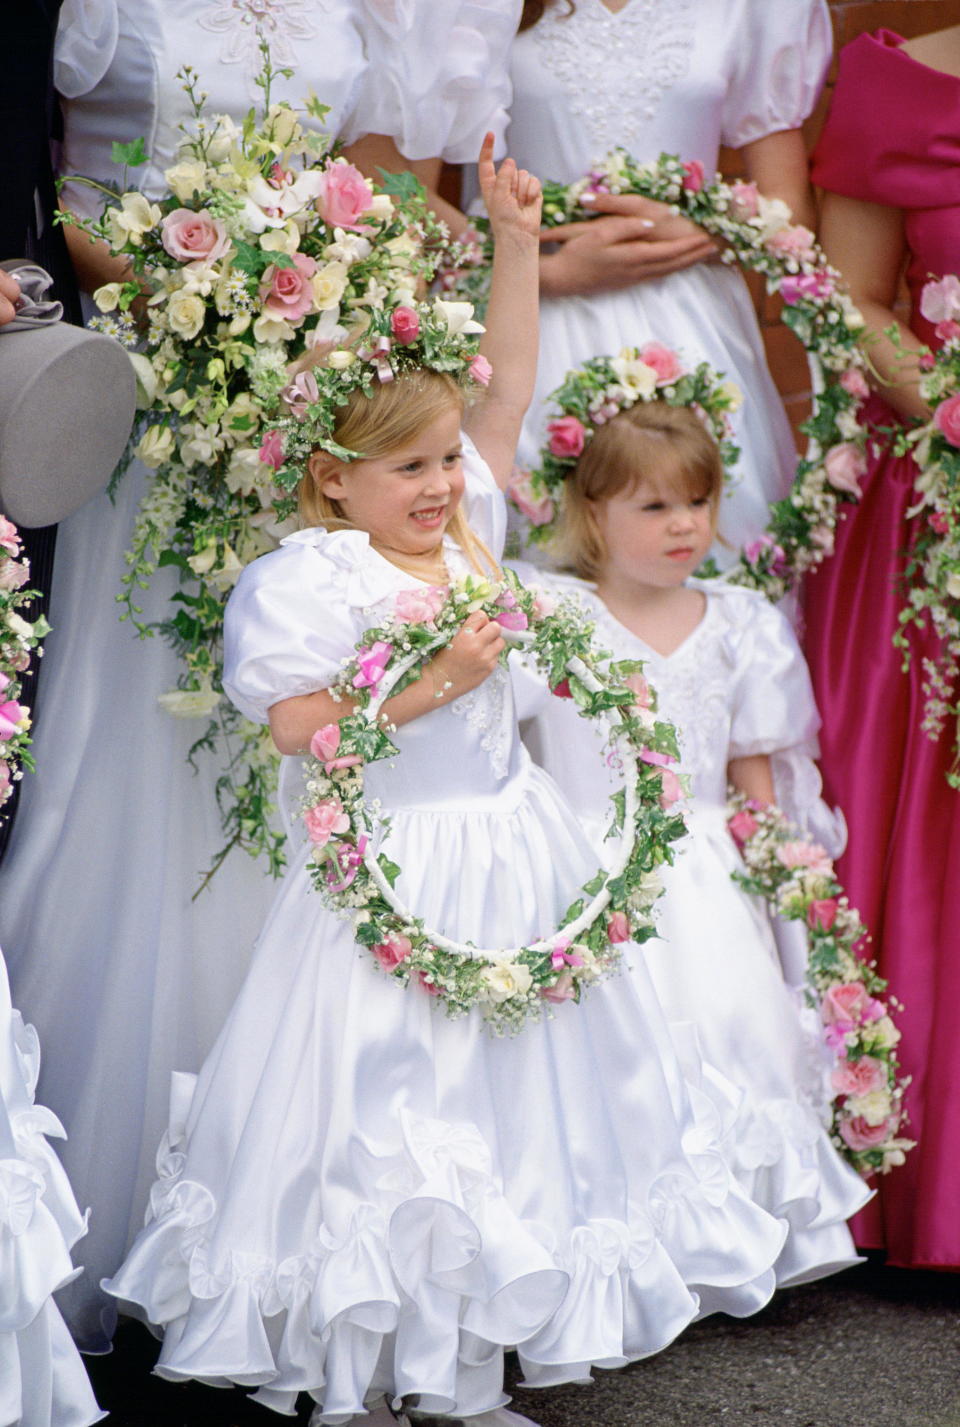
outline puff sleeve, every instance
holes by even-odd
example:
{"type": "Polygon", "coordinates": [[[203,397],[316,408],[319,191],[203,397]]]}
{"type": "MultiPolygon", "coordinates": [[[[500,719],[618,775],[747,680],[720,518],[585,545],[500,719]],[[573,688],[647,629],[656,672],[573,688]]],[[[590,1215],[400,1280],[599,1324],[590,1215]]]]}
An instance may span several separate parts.
{"type": "Polygon", "coordinates": [[[736,148],[780,131],[798,128],[813,110],[823,86],[832,55],[832,29],[828,7],[825,0],[746,0],[737,45],[735,65],[729,83],[722,116],[722,142],[736,148]]]}
{"type": "Polygon", "coordinates": [[[330,686],[339,674],[341,662],[353,652],[358,633],[344,587],[346,572],[322,549],[327,542],[367,541],[359,532],[337,532],[333,537],[317,529],[290,538],[276,551],[253,562],[242,573],[226,607],[224,645],[224,690],[243,715],[256,723],[267,723],[270,706],[284,699],[311,693],[330,686]]]}
{"type": "Polygon", "coordinates": [[[502,152],[511,92],[508,71],[509,51],[522,13],[520,0],[392,0],[357,0],[368,63],[341,136],[348,143],[369,132],[390,135],[403,155],[412,160],[441,156],[451,162],[475,161],[485,131],[496,134],[498,154],[502,152]]]}
{"type": "Polygon", "coordinates": [[[72,99],[87,94],[102,80],[114,57],[119,35],[119,21],[117,0],[64,0],[60,12],[54,48],[54,85],[63,98],[72,99]]]}
{"type": "Polygon", "coordinates": [[[484,542],[494,559],[499,562],[502,556],[507,534],[507,515],[505,497],[494,479],[489,467],[471,440],[463,434],[463,461],[465,477],[465,489],[463,499],[464,513],[472,531],[484,542]]]}

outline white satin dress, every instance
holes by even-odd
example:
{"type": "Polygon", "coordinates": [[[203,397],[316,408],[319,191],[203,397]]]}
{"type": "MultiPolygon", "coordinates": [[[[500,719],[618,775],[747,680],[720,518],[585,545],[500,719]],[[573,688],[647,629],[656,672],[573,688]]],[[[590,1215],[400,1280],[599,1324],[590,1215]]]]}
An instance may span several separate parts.
{"type": "MultiPolygon", "coordinates": [[[[291,1413],[300,1389],[315,1396],[325,1423],[347,1422],[371,1393],[421,1394],[421,1410],[469,1415],[502,1405],[502,1347],[518,1344],[527,1383],[543,1386],[587,1378],[591,1363],[615,1366],[660,1350],[698,1314],[723,1309],[740,1315],[760,1307],[771,1293],[784,1227],[748,1201],[718,1152],[719,1118],[691,1060],[683,1076],[653,990],[640,974],[612,978],[512,1037],[493,1037],[476,1013],[452,1022],[422,990],[390,981],[310,886],[303,847],[285,876],[238,1000],[196,1083],[181,1081],[147,1224],[108,1289],[166,1331],[157,1370],[162,1376],[248,1384],[266,1405],[291,1413]]],[[[384,847],[403,869],[397,886],[429,926],[478,944],[513,946],[549,929],[597,865],[552,781],[531,763],[518,738],[509,677],[500,671],[471,693],[398,729],[398,758],[368,770],[368,790],[393,822],[384,847]]],[[[364,532],[308,529],[242,574],[227,611],[227,690],[245,714],[265,722],[272,703],[330,685],[363,632],[392,611],[396,593],[416,583],[373,551],[364,532]]],[[[506,511],[488,470],[468,445],[466,507],[471,526],[495,554],[503,547],[506,511]]],[[[448,541],[449,566],[466,566],[448,541]]]]}
{"type": "MultiPolygon", "coordinates": [[[[715,173],[720,145],[740,146],[801,124],[815,105],[831,56],[832,32],[826,0],[631,0],[615,15],[599,0],[578,0],[571,16],[562,0],[555,0],[541,20],[515,40],[511,63],[513,91],[507,146],[517,162],[546,179],[569,182],[586,174],[594,161],[619,144],[643,161],[666,152],[701,161],[709,178],[715,173]]],[[[769,373],[751,299],[741,274],[714,262],[642,282],[622,291],[542,300],[538,381],[520,447],[521,463],[535,464],[549,414],[544,400],[573,367],[596,355],[615,355],[621,347],[656,339],[678,350],[690,366],[705,359],[741,387],[745,403],[732,422],[742,453],[737,482],[722,502],[718,529],[734,549],[717,544],[712,552],[722,567],[730,564],[741,544],[765,529],[769,503],[785,495],[796,463],[795,449],[781,401],[769,373]]]]}
{"type": "MultiPolygon", "coordinates": [[[[742,891],[730,876],[743,865],[726,825],[727,765],[732,758],[769,755],[778,803],[795,822],[837,855],[843,846],[844,825],[820,800],[821,779],[813,761],[819,720],[805,663],[787,619],[760,595],[715,581],[691,582],[706,598],[705,616],[671,656],[661,656],[613,617],[589,584],[519,566],[520,575],[557,596],[577,599],[595,622],[597,643],[617,658],[642,660],[658,699],[658,713],[678,727],[682,771],[691,777],[691,795],[684,808],[689,830],[672,867],[664,869],[665,891],[656,908],[659,937],[644,943],[641,954],[644,983],[651,977],[668,1020],[694,1022],[703,1056],[744,1094],[726,1143],[740,1183],[751,1197],[789,1225],[790,1234],[776,1268],[780,1285],[807,1281],[859,1262],[845,1222],[872,1196],[865,1183],[833,1148],[823,1122],[828,1091],[825,1066],[799,992],[804,948],[796,946],[796,924],[772,926],[764,905],[742,891]]],[[[600,858],[612,808],[608,800],[623,780],[605,763],[598,734],[569,701],[552,696],[538,676],[516,661],[514,679],[526,743],[537,763],[550,773],[574,808],[600,858]]]]}
{"type": "Polygon", "coordinates": [[[48,1136],[63,1138],[63,1130],[54,1114],[34,1101],[40,1060],[37,1033],[12,1006],[5,964],[0,955],[0,1427],[86,1427],[107,1415],[98,1408],[81,1360],[51,1295],[74,1275],[70,1252],[87,1228],[48,1136]]]}
{"type": "MultiPolygon", "coordinates": [[[[90,1233],[77,1250],[87,1273],[62,1296],[65,1315],[84,1348],[105,1348],[116,1316],[96,1285],[118,1264],[142,1219],[173,1068],[198,1070],[237,994],[275,887],[260,864],[234,852],[196,903],[190,901],[222,840],[214,793],[220,762],[201,752],[195,774],[186,757],[204,722],[170,717],[156,699],[175,686],[181,668],[161,638],[138,641],[116,604],[133,522],[150,475],[135,462],[112,500],[98,496],[60,526],[35,746],[38,773],[26,779],[11,847],[0,874],[0,927],[18,1003],[38,1026],[45,1051],[42,1092],[69,1130],[65,1158],[79,1201],[92,1209],[90,1233]]],[[[265,23],[275,62],[295,67],[292,79],[277,78],[273,95],[299,105],[312,89],[330,107],[328,130],[350,140],[369,129],[392,135],[408,156],[474,157],[486,127],[503,131],[507,83],[501,61],[516,23],[516,0],[444,4],[442,16],[428,0],[391,5],[368,0],[72,0],[64,4],[56,56],[56,83],[66,98],[63,171],[116,182],[121,173],[110,161],[111,142],[144,138],[151,161],[128,177],[156,197],[190,111],[176,72],[189,62],[208,96],[207,111],[242,117],[258,98],[255,19],[265,23]]],[[[140,600],[146,620],[166,618],[175,582],[162,570],[140,600]]],[[[69,183],[65,201],[82,213],[99,211],[94,191],[69,183]]]]}

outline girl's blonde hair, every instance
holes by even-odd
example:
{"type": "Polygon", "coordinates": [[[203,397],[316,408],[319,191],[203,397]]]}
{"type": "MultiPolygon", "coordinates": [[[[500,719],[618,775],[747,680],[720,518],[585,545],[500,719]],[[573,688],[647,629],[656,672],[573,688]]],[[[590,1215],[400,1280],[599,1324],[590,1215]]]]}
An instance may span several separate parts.
{"type": "MultiPolygon", "coordinates": [[[[402,374],[389,384],[375,384],[369,395],[358,389],[352,391],[338,414],[334,432],[335,440],[346,448],[359,453],[358,459],[379,459],[415,440],[427,426],[453,408],[462,414],[465,396],[455,379],[447,374],[425,369],[402,374]]],[[[321,491],[320,483],[339,463],[320,449],[314,453],[313,465],[318,457],[329,466],[318,476],[309,468],[305,470],[298,488],[299,512],[305,526],[321,526],[329,530],[354,528],[338,502],[321,491]]],[[[461,506],[457,507],[446,529],[465,554],[472,568],[481,575],[499,573],[495,559],[470,528],[461,506]]]]}
{"type": "Polygon", "coordinates": [[[562,560],[582,578],[592,580],[600,575],[608,554],[596,517],[595,506],[629,489],[647,479],[667,494],[677,493],[688,498],[708,498],[715,528],[724,475],[719,445],[695,411],[688,407],[675,407],[661,401],[638,401],[596,430],[564,486],[562,515],[558,538],[562,560]]]}

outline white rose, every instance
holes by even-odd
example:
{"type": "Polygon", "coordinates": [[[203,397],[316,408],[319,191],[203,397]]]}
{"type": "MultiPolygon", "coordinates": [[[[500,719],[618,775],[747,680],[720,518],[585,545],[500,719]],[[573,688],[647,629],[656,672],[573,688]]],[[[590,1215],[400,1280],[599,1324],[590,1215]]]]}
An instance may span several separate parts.
{"type": "Polygon", "coordinates": [[[171,190],[181,202],[191,201],[195,192],[202,192],[207,188],[206,166],[203,161],[196,159],[184,159],[164,171],[164,179],[171,190]]]}
{"type": "Polygon", "coordinates": [[[528,968],[518,963],[504,960],[495,962],[483,969],[482,976],[486,986],[486,994],[489,1000],[499,1004],[516,995],[525,995],[532,985],[533,978],[528,968]]]}
{"type": "Polygon", "coordinates": [[[627,394],[639,398],[649,398],[654,394],[657,384],[657,373],[653,368],[636,357],[629,355],[629,349],[624,349],[619,355],[611,360],[610,364],[621,386],[627,394]]]}
{"type": "Polygon", "coordinates": [[[365,212],[364,217],[368,216],[387,224],[392,220],[394,212],[394,206],[392,198],[387,193],[375,194],[369,207],[365,212]]]}
{"type": "Polygon", "coordinates": [[[314,299],[317,309],[322,312],[332,310],[338,306],[347,284],[349,269],[345,263],[331,261],[315,272],[311,279],[311,285],[314,299]]]}
{"type": "Polygon", "coordinates": [[[97,289],[93,295],[93,300],[101,313],[108,313],[113,311],[117,308],[124,284],[115,282],[107,284],[97,289]]]}
{"type": "Polygon", "coordinates": [[[889,1049],[897,1045],[901,1038],[901,1033],[889,1016],[882,1016],[867,1028],[869,1039],[873,1048],[889,1049]]]}
{"type": "Polygon", "coordinates": [[[852,1116],[861,1117],[871,1126],[879,1125],[890,1116],[892,1109],[891,1097],[886,1090],[876,1090],[864,1095],[850,1097],[845,1101],[844,1111],[852,1116]]]}
{"type": "Polygon", "coordinates": [[[213,690],[209,678],[203,680],[199,689],[193,690],[174,690],[158,696],[158,702],[165,711],[174,717],[187,718],[209,716],[221,701],[221,694],[213,690]]]}
{"type": "Polygon", "coordinates": [[[357,359],[355,352],[349,349],[341,349],[330,353],[327,362],[328,366],[334,370],[342,371],[351,366],[357,359]]]}
{"type": "Polygon", "coordinates": [[[484,333],[484,327],[473,318],[474,307],[470,302],[451,301],[435,298],[433,304],[434,315],[443,321],[450,336],[484,333]]]}
{"type": "Polygon", "coordinates": [[[170,427],[164,424],[149,426],[138,444],[135,454],[149,468],[156,469],[168,459],[174,447],[174,437],[170,427]]]}
{"type": "Polygon", "coordinates": [[[172,294],[166,308],[167,321],[171,330],[184,340],[190,340],[198,334],[203,326],[207,308],[201,297],[182,288],[172,294]]]}
{"type": "Polygon", "coordinates": [[[123,247],[128,241],[138,247],[141,243],[143,234],[155,227],[161,220],[161,209],[155,204],[151,204],[141,193],[129,192],[122,195],[119,209],[115,207],[108,210],[107,221],[110,237],[114,247],[123,247]]]}

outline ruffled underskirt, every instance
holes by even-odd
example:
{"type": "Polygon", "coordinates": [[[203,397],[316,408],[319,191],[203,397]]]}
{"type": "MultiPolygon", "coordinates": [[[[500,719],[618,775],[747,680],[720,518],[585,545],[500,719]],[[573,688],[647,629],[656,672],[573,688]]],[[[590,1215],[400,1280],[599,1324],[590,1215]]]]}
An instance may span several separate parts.
{"type": "MultiPolygon", "coordinates": [[[[250,1385],[264,1404],[290,1414],[302,1390],[321,1402],[323,1422],[346,1423],[370,1393],[419,1394],[423,1411],[474,1413],[502,1404],[502,1351],[516,1345],[529,1386],[587,1379],[591,1365],[616,1366],[661,1350],[696,1316],[719,1310],[745,1315],[763,1306],[773,1291],[786,1226],[754,1206],[736,1183],[720,1149],[725,1126],[713,1098],[695,1083],[700,1066],[682,1066],[635,947],[638,970],[593,988],[579,1007],[566,1003],[513,1038],[496,1039],[474,1014],[450,1022],[424,992],[389,981],[310,889],[302,862],[289,874],[265,929],[242,993],[200,1076],[179,1078],[146,1226],[108,1290],[166,1332],[157,1370],[164,1377],[250,1385]]],[[[407,896],[432,926],[488,944],[513,945],[548,929],[595,866],[549,780],[529,765],[499,811],[393,813],[407,896]]]]}
{"type": "Polygon", "coordinates": [[[86,1427],[107,1415],[98,1409],[81,1360],[51,1295],[75,1276],[69,1251],[87,1229],[60,1164],[46,1136],[64,1137],[62,1128],[50,1111],[33,1103],[39,1060],[37,1036],[12,1008],[4,963],[0,956],[0,1427],[86,1427]]]}

